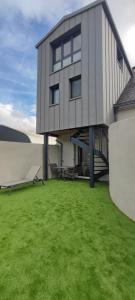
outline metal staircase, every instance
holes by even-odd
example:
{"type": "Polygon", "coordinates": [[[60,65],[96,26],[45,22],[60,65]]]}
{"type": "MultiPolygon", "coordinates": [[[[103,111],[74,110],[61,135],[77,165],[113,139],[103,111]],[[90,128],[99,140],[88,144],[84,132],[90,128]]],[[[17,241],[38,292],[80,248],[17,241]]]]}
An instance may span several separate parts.
{"type": "Polygon", "coordinates": [[[109,173],[108,152],[108,137],[107,128],[105,127],[93,127],[93,135],[92,140],[90,140],[88,128],[84,128],[77,131],[70,139],[72,143],[83,149],[83,151],[87,152],[88,156],[89,177],[93,176],[93,178],[94,182],[103,176],[109,173]],[[91,146],[91,141],[93,145],[93,149],[91,146]]]}

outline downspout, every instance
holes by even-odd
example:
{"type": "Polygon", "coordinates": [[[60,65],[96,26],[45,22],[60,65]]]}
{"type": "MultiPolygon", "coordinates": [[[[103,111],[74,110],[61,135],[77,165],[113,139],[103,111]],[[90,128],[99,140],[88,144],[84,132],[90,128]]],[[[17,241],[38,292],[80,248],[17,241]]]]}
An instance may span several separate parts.
{"type": "Polygon", "coordinates": [[[113,105],[114,115],[114,122],[117,122],[117,109],[116,105],[113,105]]]}

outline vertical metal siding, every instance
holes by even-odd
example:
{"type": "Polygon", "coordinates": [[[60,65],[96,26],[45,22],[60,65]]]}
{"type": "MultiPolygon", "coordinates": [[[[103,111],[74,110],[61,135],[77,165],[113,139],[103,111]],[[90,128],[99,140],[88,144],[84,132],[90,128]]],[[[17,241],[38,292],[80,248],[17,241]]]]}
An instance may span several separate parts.
{"type": "Polygon", "coordinates": [[[81,39],[82,37],[82,99],[83,97],[82,106],[82,126],[87,126],[88,124],[88,86],[89,82],[88,71],[88,60],[89,56],[88,49],[88,31],[91,30],[88,25],[88,13],[86,10],[86,12],[82,14],[82,19],[81,24],[82,34],[81,39]]]}
{"type": "Polygon", "coordinates": [[[64,128],[64,120],[63,116],[64,106],[64,100],[63,102],[64,96],[64,83],[63,85],[64,81],[64,76],[63,69],[60,73],[60,81],[59,85],[60,89],[60,128],[64,128]]]}
{"type": "Polygon", "coordinates": [[[96,60],[95,63],[95,70],[96,74],[95,79],[96,87],[95,98],[97,117],[96,123],[98,124],[102,124],[103,120],[103,79],[103,75],[102,56],[102,25],[101,27],[102,21],[102,7],[100,4],[95,10],[95,40],[96,38],[95,49],[96,60]]]}
{"type": "Polygon", "coordinates": [[[40,47],[42,49],[41,64],[39,69],[42,79],[38,75],[38,81],[40,81],[40,90],[42,95],[38,97],[38,113],[37,115],[41,122],[40,133],[71,128],[93,125],[101,122],[103,118],[102,115],[101,69],[101,45],[100,41],[101,37],[100,32],[100,26],[101,18],[100,13],[101,7],[95,7],[93,9],[78,15],[62,23],[40,47]],[[82,57],[81,62],[77,62],[57,72],[52,73],[51,66],[51,56],[52,56],[50,43],[64,33],[75,26],[81,23],[82,43],[82,57]],[[75,100],[70,100],[70,86],[69,79],[80,74],[82,77],[82,94],[80,98],[75,100]],[[60,91],[60,105],[51,107],[49,101],[50,87],[56,84],[59,83],[60,91]],[[97,110],[99,110],[98,117],[100,119],[97,119],[97,110]]]}
{"type": "Polygon", "coordinates": [[[50,122],[49,117],[50,119],[49,110],[49,102],[50,94],[50,90],[48,86],[49,82],[49,78],[50,62],[50,56],[49,54],[50,50],[50,46],[48,42],[45,46],[45,51],[46,59],[45,57],[46,65],[43,65],[43,62],[42,64],[42,68],[46,69],[45,70],[45,77],[42,83],[44,86],[45,87],[44,92],[45,92],[44,95],[44,100],[43,100],[45,104],[44,117],[45,126],[44,131],[45,132],[49,131],[49,120],[50,122]]]}
{"type": "Polygon", "coordinates": [[[114,117],[113,112],[113,105],[118,99],[120,95],[130,78],[130,74],[125,63],[124,61],[124,63],[123,70],[121,70],[117,60],[117,43],[115,38],[108,20],[104,12],[104,10],[102,10],[102,51],[103,73],[103,101],[104,119],[104,123],[108,125],[114,121],[113,118],[114,117]]]}
{"type": "Polygon", "coordinates": [[[41,56],[42,65],[41,68],[41,131],[44,132],[45,120],[45,96],[44,98],[45,94],[45,83],[44,85],[45,79],[45,67],[43,66],[46,66],[46,49],[44,44],[42,44],[41,49],[42,47],[41,56]]]}
{"type": "Polygon", "coordinates": [[[95,49],[96,37],[95,18],[95,10],[93,9],[91,10],[89,10],[88,14],[89,26],[88,39],[89,43],[88,47],[89,47],[88,63],[89,81],[88,90],[89,106],[88,110],[89,120],[88,119],[89,124],[94,125],[97,120],[97,115],[96,96],[96,72],[95,68],[96,62],[96,56],[95,49]]]}
{"type": "Polygon", "coordinates": [[[70,69],[66,68],[64,70],[64,83],[63,81],[64,87],[64,92],[63,99],[61,99],[59,100],[64,102],[63,107],[63,126],[64,124],[63,128],[68,128],[69,122],[68,123],[69,110],[68,112],[69,108],[69,79],[68,81],[69,74],[69,70],[70,69]]]}
{"type": "Polygon", "coordinates": [[[122,73],[117,61],[117,55],[116,50],[117,44],[110,25],[102,7],[102,5],[99,5],[68,19],[64,22],[39,46],[38,53],[38,72],[37,95],[38,99],[37,106],[37,132],[41,133],[71,128],[101,124],[101,123],[110,124],[113,120],[113,105],[117,100],[130,77],[126,64],[124,64],[123,72],[122,73]],[[81,23],[82,49],[82,57],[81,61],[68,66],[52,74],[52,53],[51,42],[75,26],[81,23]],[[75,100],[70,100],[70,86],[69,79],[78,75],[81,74],[82,80],[82,94],[80,98],[75,100]],[[50,106],[49,100],[50,96],[50,87],[56,84],[59,83],[60,91],[60,104],[55,106],[50,106]]]}

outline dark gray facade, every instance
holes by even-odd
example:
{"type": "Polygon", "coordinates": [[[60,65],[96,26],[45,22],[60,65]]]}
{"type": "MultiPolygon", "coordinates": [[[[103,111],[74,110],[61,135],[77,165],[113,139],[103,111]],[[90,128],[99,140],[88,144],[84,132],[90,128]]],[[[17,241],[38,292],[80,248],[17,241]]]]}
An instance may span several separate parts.
{"type": "Polygon", "coordinates": [[[113,106],[117,101],[120,95],[130,78],[132,74],[129,64],[120,40],[107,5],[105,1],[98,1],[70,15],[65,17],[54,27],[50,33],[37,44],[38,52],[38,71],[37,94],[37,133],[54,133],[60,130],[79,128],[95,125],[109,125],[113,120],[113,106]],[[53,58],[52,47],[53,42],[75,28],[81,26],[81,60],[71,64],[54,73],[52,70],[52,62],[53,58]],[[69,83],[70,79],[81,74],[81,97],[70,101],[70,92],[69,83]],[[50,106],[50,87],[59,84],[60,94],[60,104],[50,106]],[[117,49],[118,45],[120,49],[123,57],[123,67],[121,70],[117,57],[117,49]]]}

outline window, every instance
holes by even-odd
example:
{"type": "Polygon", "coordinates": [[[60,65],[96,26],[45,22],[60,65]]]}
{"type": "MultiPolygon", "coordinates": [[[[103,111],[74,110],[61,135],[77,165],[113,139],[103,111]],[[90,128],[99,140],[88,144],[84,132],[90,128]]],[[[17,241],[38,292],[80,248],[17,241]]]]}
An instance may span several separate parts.
{"type": "Polygon", "coordinates": [[[56,47],[54,50],[54,71],[56,71],[60,69],[61,67],[61,47],[59,46],[60,47],[56,47]]]}
{"type": "Polygon", "coordinates": [[[51,101],[50,105],[54,105],[59,104],[60,98],[59,89],[59,85],[54,85],[56,86],[51,87],[51,101]]]}
{"type": "Polygon", "coordinates": [[[81,34],[77,35],[73,38],[73,62],[75,62],[81,59],[81,34]]]}
{"type": "Polygon", "coordinates": [[[66,57],[68,58],[64,58],[63,61],[63,67],[67,66],[67,65],[71,64],[71,57],[66,57]]]}
{"type": "Polygon", "coordinates": [[[71,55],[71,41],[70,40],[68,41],[63,44],[64,52],[64,57],[71,55]]]}
{"type": "Polygon", "coordinates": [[[117,58],[120,68],[123,69],[123,56],[117,44],[117,58]]]}
{"type": "Polygon", "coordinates": [[[70,97],[71,99],[76,98],[81,96],[81,76],[80,76],[70,79],[70,83],[71,91],[70,97]]]}
{"type": "Polygon", "coordinates": [[[60,42],[57,42],[57,46],[53,46],[53,71],[56,71],[74,62],[81,60],[81,35],[80,28],[78,32],[78,30],[67,37],[63,38],[60,42]]]}
{"type": "Polygon", "coordinates": [[[63,43],[63,67],[67,66],[67,65],[71,64],[71,40],[69,40],[63,43]]]}
{"type": "Polygon", "coordinates": [[[73,51],[75,52],[80,50],[81,48],[81,34],[78,35],[73,38],[73,51]]]}
{"type": "Polygon", "coordinates": [[[81,59],[81,51],[78,52],[74,54],[73,55],[73,62],[75,62],[81,59]]]}

